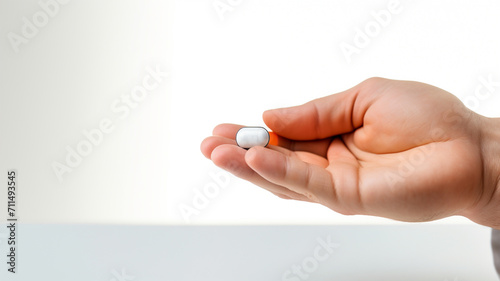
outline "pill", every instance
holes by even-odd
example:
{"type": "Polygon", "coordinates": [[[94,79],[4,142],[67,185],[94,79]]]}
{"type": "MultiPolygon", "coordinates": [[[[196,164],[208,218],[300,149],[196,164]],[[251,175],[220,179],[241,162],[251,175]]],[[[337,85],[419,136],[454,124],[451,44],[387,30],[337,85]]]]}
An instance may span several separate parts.
{"type": "Polygon", "coordinates": [[[273,145],[277,145],[278,141],[278,138],[276,134],[272,132],[268,132],[265,128],[261,127],[243,127],[238,130],[236,137],[236,141],[237,145],[241,147],[246,149],[250,148],[254,146],[266,146],[269,144],[273,145]]]}

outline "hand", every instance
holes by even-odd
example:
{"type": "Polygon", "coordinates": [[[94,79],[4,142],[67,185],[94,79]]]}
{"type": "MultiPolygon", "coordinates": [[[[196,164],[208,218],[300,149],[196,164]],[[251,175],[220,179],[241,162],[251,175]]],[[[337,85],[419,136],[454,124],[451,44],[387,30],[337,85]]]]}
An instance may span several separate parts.
{"type": "Polygon", "coordinates": [[[371,78],[346,91],[314,100],[299,106],[266,111],[263,115],[264,121],[270,129],[280,135],[279,146],[255,147],[245,150],[235,145],[235,134],[241,126],[232,124],[221,124],[214,129],[213,135],[202,142],[201,149],[204,155],[220,167],[273,193],[282,198],[320,203],[337,212],[348,215],[359,214],[379,216],[404,221],[429,221],[453,215],[463,215],[479,223],[500,228],[500,200],[495,192],[499,185],[500,140],[498,120],[485,118],[470,111],[453,95],[443,90],[423,83],[371,78]]]}

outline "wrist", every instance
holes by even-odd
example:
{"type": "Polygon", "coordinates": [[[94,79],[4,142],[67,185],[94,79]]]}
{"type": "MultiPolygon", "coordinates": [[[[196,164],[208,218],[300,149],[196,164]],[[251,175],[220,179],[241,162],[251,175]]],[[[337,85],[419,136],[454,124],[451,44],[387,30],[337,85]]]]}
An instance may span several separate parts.
{"type": "MultiPolygon", "coordinates": [[[[483,123],[481,130],[481,148],[483,156],[484,171],[485,175],[485,180],[484,184],[493,186],[491,188],[495,190],[499,190],[500,186],[500,122],[500,118],[484,118],[483,123]]],[[[489,186],[485,186],[486,188],[489,186]]]]}
{"type": "Polygon", "coordinates": [[[498,229],[500,229],[500,118],[491,118],[481,117],[480,136],[481,155],[483,166],[482,201],[476,209],[473,216],[469,217],[469,218],[478,223],[498,229]]]}

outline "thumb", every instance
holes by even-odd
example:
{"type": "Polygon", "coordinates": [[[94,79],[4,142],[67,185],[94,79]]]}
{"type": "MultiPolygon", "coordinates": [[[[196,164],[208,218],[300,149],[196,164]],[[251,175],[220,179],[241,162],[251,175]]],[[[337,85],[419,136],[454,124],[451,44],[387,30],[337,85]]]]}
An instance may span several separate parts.
{"type": "Polygon", "coordinates": [[[369,106],[370,101],[360,102],[360,93],[366,81],[350,89],[343,92],[313,100],[302,105],[292,107],[268,110],[263,113],[263,119],[267,126],[279,135],[290,139],[299,140],[311,140],[327,138],[333,136],[350,132],[362,126],[364,115],[369,106]]]}

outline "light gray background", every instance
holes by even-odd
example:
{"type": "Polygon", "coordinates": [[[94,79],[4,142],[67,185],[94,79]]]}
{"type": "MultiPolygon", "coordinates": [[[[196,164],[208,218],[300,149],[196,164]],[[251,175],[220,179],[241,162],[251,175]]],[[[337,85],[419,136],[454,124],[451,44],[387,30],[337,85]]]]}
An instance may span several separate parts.
{"type": "Polygon", "coordinates": [[[317,239],[330,236],[332,241],[340,245],[325,261],[320,262],[317,270],[310,273],[307,280],[368,281],[492,281],[497,280],[493,267],[489,242],[490,229],[478,226],[445,226],[417,224],[411,226],[141,226],[53,225],[22,225],[19,230],[19,273],[13,278],[6,273],[5,265],[0,266],[0,280],[26,281],[30,280],[113,281],[113,271],[122,272],[135,277],[134,281],[174,280],[179,281],[229,281],[282,280],[283,273],[314,254],[314,250],[318,245],[317,239]]]}

